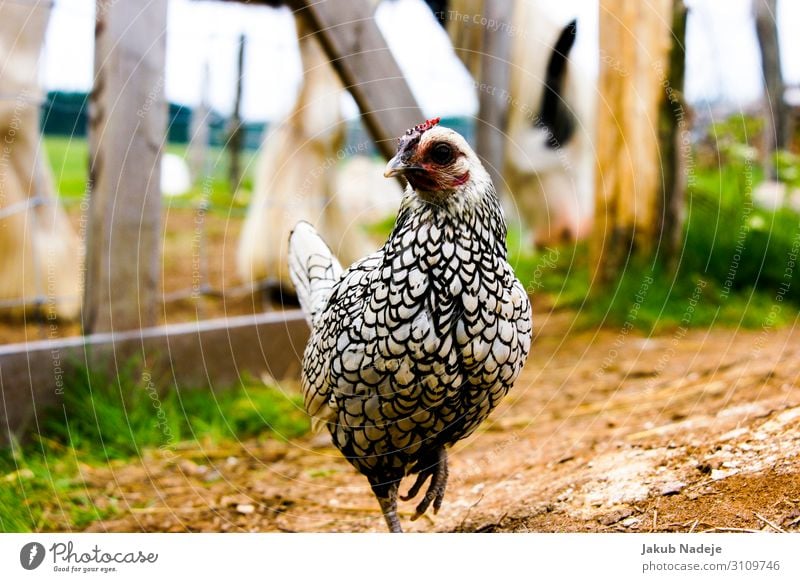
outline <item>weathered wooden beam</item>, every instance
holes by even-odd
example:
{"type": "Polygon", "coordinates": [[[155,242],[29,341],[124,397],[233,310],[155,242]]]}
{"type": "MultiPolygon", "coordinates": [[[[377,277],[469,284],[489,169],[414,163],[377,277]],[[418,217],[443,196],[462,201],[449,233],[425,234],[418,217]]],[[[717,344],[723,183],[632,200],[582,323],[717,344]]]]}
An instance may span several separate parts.
{"type": "Polygon", "coordinates": [[[661,240],[660,256],[665,265],[671,269],[677,268],[681,253],[681,242],[684,230],[687,182],[687,159],[692,153],[685,147],[689,142],[690,122],[686,114],[688,107],[684,96],[686,29],[688,10],[683,0],[673,0],[672,10],[671,41],[667,63],[669,69],[663,72],[662,84],[664,92],[659,111],[659,140],[660,162],[662,173],[661,202],[662,210],[658,227],[661,240]]]}
{"type": "Polygon", "coordinates": [[[245,374],[257,378],[265,373],[276,379],[299,376],[301,358],[309,332],[304,316],[297,310],[188,323],[137,330],[0,346],[0,446],[28,431],[36,431],[44,414],[60,404],[65,391],[71,389],[67,382],[79,366],[114,374],[127,367],[130,356],[136,358],[146,370],[156,387],[161,392],[178,387],[182,389],[223,389],[236,385],[245,374]]]}
{"type": "MultiPolygon", "coordinates": [[[[387,159],[394,155],[396,148],[396,138],[403,134],[405,130],[421,122],[424,116],[373,17],[372,3],[368,0],[287,0],[287,4],[305,21],[319,40],[323,48],[346,88],[354,98],[362,114],[362,120],[381,153],[387,159]]],[[[257,5],[275,5],[280,3],[273,0],[225,0],[257,5]]]]}
{"type": "Polygon", "coordinates": [[[665,95],[663,82],[668,71],[672,36],[673,0],[652,0],[640,3],[623,0],[600,0],[599,36],[601,59],[598,82],[597,123],[597,157],[595,219],[591,245],[597,293],[602,293],[615,282],[631,261],[651,259],[659,244],[659,216],[662,210],[662,166],[659,157],[658,124],[659,110],[665,95]]]}
{"type": "Polygon", "coordinates": [[[332,64],[359,107],[365,125],[383,156],[388,159],[394,155],[396,148],[396,139],[409,128],[423,120],[424,116],[387,44],[374,20],[372,6],[369,0],[352,0],[346,3],[334,0],[292,0],[292,4],[315,32],[332,64]]]}
{"type": "Polygon", "coordinates": [[[244,143],[244,130],[241,112],[244,72],[244,59],[246,47],[246,35],[240,34],[238,41],[237,71],[233,112],[229,123],[228,140],[227,146],[230,161],[229,172],[229,184],[231,195],[235,195],[239,189],[242,175],[241,156],[244,143]]]}
{"type": "Polygon", "coordinates": [[[91,150],[90,178],[91,186],[83,317],[84,333],[91,333],[151,326],[155,324],[158,301],[158,277],[160,270],[160,174],[161,151],[165,140],[167,110],[164,94],[167,0],[153,0],[143,3],[138,0],[98,0],[95,41],[95,81],[91,96],[90,146],[91,150]]]}
{"type": "Polygon", "coordinates": [[[760,49],[765,96],[763,118],[765,122],[762,161],[766,176],[771,180],[778,179],[778,170],[774,158],[774,150],[786,148],[789,138],[788,108],[784,100],[785,84],[783,80],[777,18],[777,0],[753,0],[753,8],[757,37],[760,49]]]}
{"type": "MultiPolygon", "coordinates": [[[[476,152],[489,172],[498,191],[502,192],[504,181],[502,176],[506,141],[508,106],[508,93],[510,81],[510,57],[512,36],[503,30],[497,31],[485,26],[483,48],[481,55],[481,83],[493,89],[479,91],[479,117],[476,129],[476,152]]],[[[490,22],[507,23],[512,22],[514,3],[503,0],[485,0],[484,15],[490,22]]]]}

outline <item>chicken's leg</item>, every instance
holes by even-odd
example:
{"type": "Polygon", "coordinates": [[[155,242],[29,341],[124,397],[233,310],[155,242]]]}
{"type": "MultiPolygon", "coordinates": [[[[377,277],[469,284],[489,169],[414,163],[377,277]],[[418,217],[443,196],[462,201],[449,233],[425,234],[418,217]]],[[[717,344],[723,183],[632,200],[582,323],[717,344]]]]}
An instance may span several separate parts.
{"type": "Polygon", "coordinates": [[[427,456],[426,461],[418,461],[417,466],[421,468],[415,483],[406,495],[400,498],[405,501],[413,499],[418,493],[425,481],[430,477],[431,481],[424,497],[418,505],[414,515],[410,518],[414,521],[424,514],[432,502],[434,514],[438,513],[443,501],[447,483],[448,474],[447,453],[443,446],[434,454],[433,459],[427,456]]]}
{"type": "Polygon", "coordinates": [[[379,503],[388,527],[391,533],[402,533],[402,528],[397,513],[397,497],[399,485],[399,480],[377,479],[370,478],[371,487],[379,503]]]}

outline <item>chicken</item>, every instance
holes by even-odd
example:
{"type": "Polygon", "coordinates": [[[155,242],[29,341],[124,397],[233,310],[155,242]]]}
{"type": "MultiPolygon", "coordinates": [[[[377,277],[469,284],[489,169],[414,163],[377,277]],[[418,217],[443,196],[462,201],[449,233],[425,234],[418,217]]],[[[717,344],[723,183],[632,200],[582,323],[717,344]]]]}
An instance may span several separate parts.
{"type": "Polygon", "coordinates": [[[408,183],[394,229],[382,248],[344,270],[310,223],[298,223],[289,239],[289,271],[312,331],[303,359],[302,385],[305,407],[316,425],[326,425],[335,445],[355,468],[367,477],[391,532],[402,532],[397,512],[398,487],[403,476],[418,475],[405,500],[414,499],[429,478],[428,489],[411,520],[418,518],[433,504],[434,514],[441,507],[448,479],[447,448],[472,433],[486,418],[513,385],[529,353],[532,327],[529,298],[506,259],[506,223],[491,179],[462,135],[437,125],[438,118],[416,126],[401,137],[397,152],[387,166],[385,177],[404,175],[408,183]]]}

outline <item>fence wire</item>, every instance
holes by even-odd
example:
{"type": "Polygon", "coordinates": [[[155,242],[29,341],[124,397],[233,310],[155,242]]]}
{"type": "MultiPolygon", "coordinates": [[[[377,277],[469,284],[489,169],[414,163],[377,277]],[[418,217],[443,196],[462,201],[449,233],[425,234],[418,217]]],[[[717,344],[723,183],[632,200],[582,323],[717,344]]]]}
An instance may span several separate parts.
{"type": "MultiPolygon", "coordinates": [[[[199,256],[197,279],[192,279],[189,286],[159,294],[162,307],[192,300],[199,318],[203,319],[211,308],[204,303],[206,299],[220,303],[249,296],[260,296],[262,310],[272,307],[265,292],[274,282],[266,279],[235,285],[214,285],[211,276],[211,259],[215,249],[210,240],[207,223],[208,215],[212,214],[243,218],[246,210],[208,201],[204,193],[203,200],[180,200],[162,197],[163,208],[190,210],[194,213],[197,236],[190,243],[189,254],[196,252],[199,256]]],[[[22,311],[24,318],[20,325],[38,325],[40,337],[47,338],[48,311],[62,302],[73,302],[78,298],[72,295],[48,294],[42,270],[47,259],[43,247],[34,241],[27,250],[22,273],[33,279],[34,294],[19,297],[0,299],[0,312],[5,313],[22,311]]],[[[48,195],[40,181],[44,178],[36,168],[37,163],[46,166],[45,171],[53,172],[52,165],[39,160],[40,152],[35,159],[33,175],[21,177],[33,193],[28,199],[4,204],[5,200],[0,200],[0,222],[5,222],[22,213],[26,213],[26,235],[28,242],[41,231],[41,217],[36,210],[43,206],[60,206],[67,210],[79,204],[83,207],[88,198],[81,199],[62,196],[57,184],[54,194],[48,195]]],[[[88,96],[82,104],[60,102],[45,91],[22,90],[17,94],[0,89],[0,102],[10,102],[39,108],[42,123],[46,123],[51,114],[74,117],[78,121],[81,114],[87,114],[88,96]]],[[[211,162],[212,155],[207,151],[199,176],[193,176],[193,184],[214,178],[216,165],[211,162]]],[[[51,9],[64,2],[52,0],[4,0],[9,4],[51,9]]],[[[209,147],[220,139],[211,120],[205,120],[209,127],[205,147],[209,147]]],[[[85,248],[82,248],[81,269],[85,272],[85,248]]],[[[12,247],[6,252],[24,252],[12,247]]],[[[163,265],[166,248],[159,259],[163,265]]],[[[86,196],[90,196],[88,177],[86,196]]],[[[161,271],[168,280],[168,274],[162,267],[161,271]]],[[[81,236],[81,244],[85,244],[85,236],[81,236]]]]}
{"type": "MultiPolygon", "coordinates": [[[[160,299],[163,306],[184,302],[188,300],[196,302],[198,316],[202,319],[206,316],[203,299],[211,299],[224,303],[228,301],[261,294],[262,309],[269,309],[271,305],[264,293],[274,282],[268,279],[262,279],[255,282],[219,287],[211,284],[210,277],[209,259],[211,254],[205,220],[195,222],[200,225],[197,247],[199,258],[198,281],[190,286],[161,294],[160,299]]],[[[45,338],[46,312],[48,307],[67,301],[73,301],[78,298],[73,295],[50,295],[45,292],[40,270],[41,250],[36,243],[31,246],[35,294],[31,296],[9,299],[0,299],[0,310],[4,311],[24,309],[40,329],[40,335],[45,338]]],[[[32,211],[40,206],[60,204],[63,200],[37,195],[32,198],[0,208],[0,221],[5,220],[16,214],[32,211]]],[[[211,212],[229,212],[229,208],[202,202],[193,205],[196,217],[205,216],[211,212]]],[[[30,212],[31,230],[36,232],[38,218],[35,212],[30,212]]],[[[77,204],[78,200],[63,205],[66,209],[77,204]]],[[[176,207],[168,201],[164,206],[176,207]]],[[[179,208],[192,207],[180,205],[179,208]]]]}
{"type": "MultiPolygon", "coordinates": [[[[266,279],[250,283],[220,287],[212,285],[210,275],[210,258],[212,252],[206,223],[208,215],[214,213],[244,217],[245,210],[216,204],[206,200],[181,202],[174,199],[162,198],[163,207],[171,209],[193,209],[198,236],[189,245],[195,245],[198,256],[197,281],[184,288],[160,294],[161,304],[165,306],[190,300],[196,303],[198,317],[202,319],[207,315],[203,299],[209,299],[224,303],[227,301],[260,294],[262,309],[269,309],[270,305],[263,291],[270,287],[271,281],[266,279]]],[[[52,295],[45,292],[41,271],[42,251],[39,244],[32,244],[30,250],[35,293],[31,296],[0,300],[0,311],[25,310],[27,323],[37,324],[41,338],[47,337],[47,309],[62,302],[77,300],[74,295],[52,295]]],[[[4,221],[20,213],[28,213],[31,233],[39,232],[39,218],[35,210],[42,206],[60,205],[65,209],[86,203],[82,200],[47,196],[40,192],[29,198],[0,208],[0,221],[4,221]]],[[[34,175],[29,178],[35,183],[38,177],[34,175]]],[[[205,163],[206,173],[211,171],[205,163]]],[[[190,247],[189,254],[196,250],[190,247]]]]}

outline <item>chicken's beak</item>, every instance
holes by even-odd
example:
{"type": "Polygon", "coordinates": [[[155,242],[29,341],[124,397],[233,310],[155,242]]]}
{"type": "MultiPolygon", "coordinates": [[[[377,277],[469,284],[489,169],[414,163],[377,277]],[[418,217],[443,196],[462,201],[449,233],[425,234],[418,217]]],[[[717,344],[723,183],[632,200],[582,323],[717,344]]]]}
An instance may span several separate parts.
{"type": "Polygon", "coordinates": [[[389,161],[387,165],[384,173],[384,177],[387,178],[393,177],[401,174],[405,172],[409,167],[403,162],[400,152],[389,161]]]}

